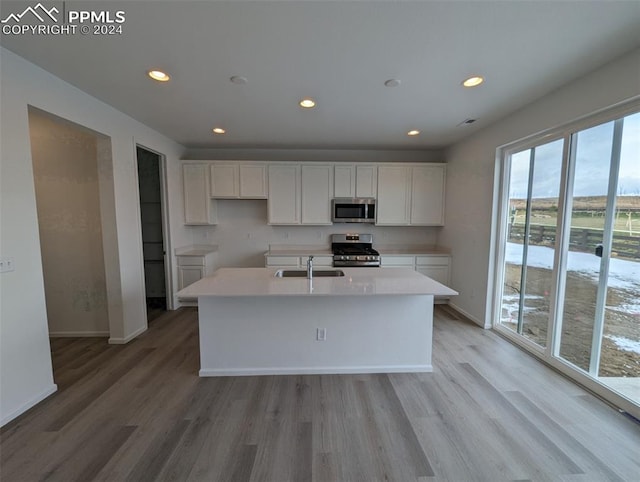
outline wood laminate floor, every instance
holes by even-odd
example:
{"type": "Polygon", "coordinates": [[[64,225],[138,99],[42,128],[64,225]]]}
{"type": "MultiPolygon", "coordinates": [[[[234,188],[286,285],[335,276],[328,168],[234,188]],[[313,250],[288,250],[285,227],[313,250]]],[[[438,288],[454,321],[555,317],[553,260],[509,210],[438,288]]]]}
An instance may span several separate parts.
{"type": "Polygon", "coordinates": [[[52,339],[52,350],[58,392],[1,430],[1,482],[40,481],[276,481],[453,481],[640,481],[640,426],[493,333],[460,319],[446,307],[437,307],[434,326],[434,374],[329,375],[198,378],[197,312],[193,308],[170,312],[155,320],[147,332],[126,346],[108,345],[105,339],[52,339]]]}

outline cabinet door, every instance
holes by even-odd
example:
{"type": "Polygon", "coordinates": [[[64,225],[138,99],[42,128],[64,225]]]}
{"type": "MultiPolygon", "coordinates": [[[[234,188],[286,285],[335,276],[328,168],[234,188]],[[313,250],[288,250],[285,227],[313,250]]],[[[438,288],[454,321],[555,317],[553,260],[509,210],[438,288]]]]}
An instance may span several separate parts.
{"type": "Polygon", "coordinates": [[[371,197],[375,198],[377,195],[377,176],[378,170],[376,166],[356,166],[356,180],[355,197],[371,197]]]}
{"type": "Polygon", "coordinates": [[[386,268],[384,267],[401,268],[406,268],[415,269],[415,256],[410,255],[402,256],[396,256],[382,255],[380,259],[381,263],[381,267],[386,268]]]}
{"type": "Polygon", "coordinates": [[[300,166],[296,164],[288,165],[280,165],[270,165],[268,171],[268,184],[269,188],[268,207],[268,218],[269,224],[300,224],[300,166]]]}
{"type": "Polygon", "coordinates": [[[409,224],[410,191],[410,167],[402,166],[380,166],[378,169],[377,217],[376,224],[381,225],[405,225],[409,224]]]}
{"type": "Polygon", "coordinates": [[[216,198],[237,198],[239,195],[238,164],[213,164],[211,167],[211,197],[216,198]]]}
{"type": "Polygon", "coordinates": [[[411,210],[410,223],[413,225],[444,225],[444,166],[423,166],[412,167],[411,210]]]}
{"type": "Polygon", "coordinates": [[[212,205],[209,193],[209,187],[208,166],[204,164],[183,164],[183,190],[184,202],[185,224],[192,225],[198,225],[215,224],[215,205],[212,205]]]}
{"type": "Polygon", "coordinates": [[[351,165],[334,165],[334,197],[339,198],[351,198],[355,197],[356,175],[355,166],[351,165]]]}
{"type": "Polygon", "coordinates": [[[419,266],[416,271],[444,285],[448,285],[449,281],[449,266],[419,266]]]}
{"type": "Polygon", "coordinates": [[[239,167],[239,177],[240,181],[239,190],[239,194],[241,198],[261,199],[267,199],[267,172],[266,165],[258,164],[241,164],[239,167]]]}
{"type": "Polygon", "coordinates": [[[331,200],[333,197],[333,166],[329,165],[303,165],[301,173],[302,215],[302,224],[321,225],[332,224],[331,215],[331,200]]]}
{"type": "Polygon", "coordinates": [[[300,258],[297,256],[275,256],[271,255],[266,257],[266,267],[279,267],[298,268],[300,265],[300,258]]]}
{"type": "Polygon", "coordinates": [[[204,266],[183,266],[178,268],[179,284],[179,289],[182,289],[190,285],[203,278],[204,274],[204,266]]]}

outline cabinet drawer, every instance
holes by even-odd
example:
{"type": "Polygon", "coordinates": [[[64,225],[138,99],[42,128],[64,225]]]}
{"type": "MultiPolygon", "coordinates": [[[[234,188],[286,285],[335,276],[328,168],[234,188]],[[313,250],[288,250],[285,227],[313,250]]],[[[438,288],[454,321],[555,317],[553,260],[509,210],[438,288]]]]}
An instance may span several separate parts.
{"type": "Polygon", "coordinates": [[[381,256],[381,267],[409,267],[413,268],[415,263],[415,256],[381,256]]]}
{"type": "Polygon", "coordinates": [[[266,263],[267,267],[299,267],[299,257],[295,256],[266,256],[266,263]]]}
{"type": "MultiPolygon", "coordinates": [[[[318,266],[333,267],[333,256],[314,256],[313,261],[314,266],[318,266]]],[[[306,266],[307,261],[309,257],[301,257],[301,266],[306,266]]]]}
{"type": "Polygon", "coordinates": [[[449,256],[416,256],[416,266],[449,266],[449,256]]]}
{"type": "Polygon", "coordinates": [[[205,256],[177,256],[178,266],[205,266],[205,256]]]}

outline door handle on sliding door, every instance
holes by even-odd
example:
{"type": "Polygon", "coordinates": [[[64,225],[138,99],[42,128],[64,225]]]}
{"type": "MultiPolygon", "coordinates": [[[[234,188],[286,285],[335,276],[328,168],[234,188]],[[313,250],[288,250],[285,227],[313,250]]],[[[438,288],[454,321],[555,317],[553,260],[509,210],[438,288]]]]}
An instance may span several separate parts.
{"type": "Polygon", "coordinates": [[[597,244],[595,248],[595,255],[598,257],[602,258],[603,254],[603,245],[601,244],[597,244]]]}

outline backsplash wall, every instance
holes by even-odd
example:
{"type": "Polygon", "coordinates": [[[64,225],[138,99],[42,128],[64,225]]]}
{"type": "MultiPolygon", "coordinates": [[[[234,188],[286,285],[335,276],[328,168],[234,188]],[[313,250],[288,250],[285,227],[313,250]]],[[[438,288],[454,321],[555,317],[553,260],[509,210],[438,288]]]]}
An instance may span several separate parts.
{"type": "Polygon", "coordinates": [[[337,224],[326,226],[271,226],[267,224],[267,200],[218,200],[218,224],[214,226],[192,226],[187,228],[192,231],[194,244],[213,244],[219,246],[219,267],[264,267],[264,254],[271,245],[330,245],[330,234],[352,232],[373,234],[374,246],[405,244],[406,245],[435,245],[440,227],[383,227],[370,224],[337,224]]]}

